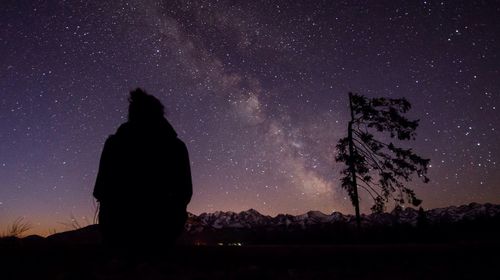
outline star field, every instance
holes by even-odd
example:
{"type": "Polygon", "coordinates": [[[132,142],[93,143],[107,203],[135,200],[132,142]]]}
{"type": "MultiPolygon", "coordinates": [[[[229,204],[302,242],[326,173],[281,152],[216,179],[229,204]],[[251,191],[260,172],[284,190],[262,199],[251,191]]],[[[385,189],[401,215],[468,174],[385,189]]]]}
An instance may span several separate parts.
{"type": "MultiPolygon", "coordinates": [[[[424,186],[417,181],[412,185],[426,208],[478,202],[500,203],[499,147],[500,61],[500,5],[494,1],[354,1],[11,1],[1,3],[0,43],[0,230],[17,217],[24,217],[34,224],[33,231],[43,235],[54,229],[60,230],[72,215],[82,224],[92,223],[95,207],[91,194],[104,141],[127,117],[127,94],[132,89],[140,86],[163,101],[169,120],[189,149],[195,194],[188,210],[196,214],[220,210],[240,211],[252,208],[269,215],[280,213],[302,214],[308,210],[353,212],[346,194],[339,188],[340,166],[334,161],[336,141],[346,133],[348,116],[347,92],[352,91],[371,97],[406,97],[413,105],[410,116],[421,120],[413,147],[418,154],[431,159],[430,183],[424,186]]],[[[362,195],[362,211],[368,211],[372,201],[362,195]]]]}

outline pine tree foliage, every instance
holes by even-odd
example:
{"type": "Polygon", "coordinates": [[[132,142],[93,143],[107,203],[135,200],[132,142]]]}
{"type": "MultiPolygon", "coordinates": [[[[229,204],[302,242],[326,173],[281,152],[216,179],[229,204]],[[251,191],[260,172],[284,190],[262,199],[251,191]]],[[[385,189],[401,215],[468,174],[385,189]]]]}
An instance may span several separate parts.
{"type": "Polygon", "coordinates": [[[397,205],[408,203],[418,207],[422,201],[417,198],[415,192],[404,184],[412,180],[412,175],[415,174],[426,183],[430,180],[426,176],[429,160],[421,157],[410,148],[401,148],[392,142],[415,140],[419,120],[410,120],[403,115],[410,110],[411,105],[406,99],[368,98],[361,95],[350,93],[351,117],[349,124],[349,136],[340,139],[337,145],[337,152],[336,161],[344,163],[347,167],[341,171],[341,185],[347,192],[356,210],[359,220],[359,202],[358,189],[362,189],[370,195],[375,204],[371,207],[373,212],[384,212],[386,203],[392,201],[397,205]],[[384,134],[388,134],[387,141],[379,140],[384,134]]]}

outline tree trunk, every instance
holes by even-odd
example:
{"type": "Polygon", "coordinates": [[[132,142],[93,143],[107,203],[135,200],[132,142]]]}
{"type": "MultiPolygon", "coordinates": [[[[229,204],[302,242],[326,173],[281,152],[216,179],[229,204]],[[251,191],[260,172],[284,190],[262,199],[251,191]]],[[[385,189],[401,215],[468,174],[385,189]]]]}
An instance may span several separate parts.
{"type": "Polygon", "coordinates": [[[349,153],[349,159],[348,163],[350,172],[353,191],[353,197],[351,198],[355,208],[356,222],[358,229],[361,227],[361,220],[359,206],[359,200],[357,184],[356,175],[355,163],[353,159],[354,153],[354,145],[352,133],[352,127],[354,119],[354,113],[352,107],[352,93],[349,93],[349,100],[351,115],[351,120],[348,124],[348,131],[349,153]]]}

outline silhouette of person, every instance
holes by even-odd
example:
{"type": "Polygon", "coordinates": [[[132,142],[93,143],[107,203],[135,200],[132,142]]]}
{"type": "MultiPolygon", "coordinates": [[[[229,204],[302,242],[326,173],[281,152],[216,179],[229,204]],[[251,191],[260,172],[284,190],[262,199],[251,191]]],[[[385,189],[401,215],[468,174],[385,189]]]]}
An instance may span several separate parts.
{"type": "Polygon", "coordinates": [[[192,196],[192,185],[188,152],[184,143],[178,138],[176,132],[164,116],[164,107],[158,99],[139,88],[130,92],[128,120],[119,127],[116,133],[107,139],[103,149],[93,194],[99,203],[99,227],[103,237],[103,242],[111,248],[118,249],[147,250],[170,247],[182,232],[187,218],[186,208],[192,196]]]}

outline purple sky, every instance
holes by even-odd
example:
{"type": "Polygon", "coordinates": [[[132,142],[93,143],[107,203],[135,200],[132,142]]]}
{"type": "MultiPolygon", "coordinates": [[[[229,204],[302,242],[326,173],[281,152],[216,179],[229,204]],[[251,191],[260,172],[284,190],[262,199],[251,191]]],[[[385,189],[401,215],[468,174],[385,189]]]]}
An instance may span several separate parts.
{"type": "MultiPolygon", "coordinates": [[[[195,214],[220,210],[240,211],[252,208],[269,215],[280,213],[300,214],[309,210],[353,212],[345,191],[339,188],[340,166],[334,162],[336,141],[345,134],[348,116],[347,92],[352,91],[371,97],[406,97],[413,105],[410,115],[421,120],[416,141],[411,144],[419,155],[431,158],[430,183],[424,186],[416,179],[413,187],[426,208],[478,202],[500,203],[499,171],[500,143],[498,108],[500,96],[499,54],[500,4],[495,1],[240,1],[2,1],[0,31],[0,232],[18,216],[34,224],[33,233],[46,234],[52,230],[62,230],[73,215],[82,226],[92,222],[94,211],[92,191],[103,143],[126,118],[128,91],[140,86],[163,101],[167,116],[190,152],[195,192],[189,210],[195,214]]],[[[367,212],[372,202],[363,195],[362,209],[367,212]]]]}

